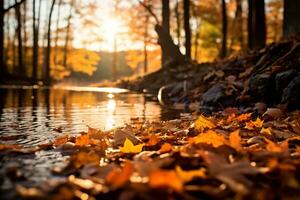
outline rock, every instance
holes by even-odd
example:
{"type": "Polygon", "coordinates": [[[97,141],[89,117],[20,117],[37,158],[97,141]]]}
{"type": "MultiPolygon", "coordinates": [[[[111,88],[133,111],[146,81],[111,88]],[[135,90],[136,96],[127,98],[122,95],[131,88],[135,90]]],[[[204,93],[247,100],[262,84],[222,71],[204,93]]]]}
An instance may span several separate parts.
{"type": "Polygon", "coordinates": [[[267,100],[268,96],[269,97],[274,95],[269,95],[271,92],[270,88],[271,86],[271,75],[266,73],[262,74],[258,74],[250,78],[249,87],[250,94],[258,100],[267,100]]]}
{"type": "Polygon", "coordinates": [[[222,84],[215,84],[215,85],[211,87],[208,91],[203,94],[202,99],[202,105],[217,105],[221,100],[225,98],[225,86],[222,84]]]}
{"type": "Polygon", "coordinates": [[[234,92],[229,95],[226,95],[226,85],[218,83],[217,83],[208,90],[202,95],[201,103],[201,107],[205,108],[206,107],[214,107],[216,110],[221,107],[221,108],[233,106],[237,106],[235,105],[236,101],[235,98],[236,94],[234,92]]]}
{"type": "Polygon", "coordinates": [[[290,70],[281,72],[277,74],[276,73],[275,79],[275,83],[277,98],[280,98],[284,89],[294,77],[296,75],[297,71],[293,69],[290,70]]]}
{"type": "Polygon", "coordinates": [[[287,103],[287,108],[290,110],[299,109],[300,107],[300,74],[298,74],[288,85],[284,90],[282,96],[281,104],[282,103],[287,103]]]}
{"type": "Polygon", "coordinates": [[[268,119],[273,120],[277,119],[283,116],[283,112],[278,108],[268,108],[267,110],[263,115],[264,119],[268,119]]]}

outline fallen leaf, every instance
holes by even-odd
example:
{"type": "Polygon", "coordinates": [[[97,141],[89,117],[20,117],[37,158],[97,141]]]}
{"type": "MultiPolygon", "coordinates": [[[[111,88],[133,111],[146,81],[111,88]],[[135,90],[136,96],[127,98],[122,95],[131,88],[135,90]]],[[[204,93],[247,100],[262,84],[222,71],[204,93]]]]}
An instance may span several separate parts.
{"type": "Polygon", "coordinates": [[[152,172],[151,172],[149,176],[149,186],[153,188],[170,188],[178,192],[183,190],[183,183],[175,171],[171,170],[156,170],[152,172]]]}
{"type": "Polygon", "coordinates": [[[239,115],[236,119],[240,122],[246,121],[249,120],[252,114],[253,113],[247,113],[239,115]]]}
{"type": "Polygon", "coordinates": [[[122,169],[116,168],[111,171],[106,177],[105,179],[106,181],[112,188],[117,189],[124,186],[127,182],[129,182],[131,176],[134,170],[134,168],[132,164],[129,161],[125,161],[124,166],[123,165],[122,169]]]}
{"type": "Polygon", "coordinates": [[[167,153],[172,151],[172,145],[169,143],[164,143],[159,150],[160,153],[167,153]]]}
{"type": "Polygon", "coordinates": [[[191,139],[191,142],[196,144],[200,143],[204,143],[209,144],[216,148],[223,145],[227,144],[227,142],[224,136],[220,135],[213,131],[210,130],[204,133],[201,133],[197,136],[191,139]]]}
{"type": "Polygon", "coordinates": [[[215,124],[208,119],[202,115],[195,121],[195,127],[196,129],[201,131],[202,132],[203,132],[205,128],[211,129],[216,127],[215,124]]]}
{"type": "Polygon", "coordinates": [[[55,139],[53,143],[54,146],[59,146],[64,144],[68,142],[69,135],[68,137],[68,135],[64,135],[62,136],[61,136],[55,139]]]}
{"type": "Polygon", "coordinates": [[[239,131],[241,130],[237,130],[235,131],[231,133],[230,132],[229,138],[229,142],[230,146],[237,150],[241,150],[242,149],[241,144],[241,138],[239,134],[239,131]]]}
{"type": "Polygon", "coordinates": [[[69,166],[73,166],[77,169],[80,168],[85,165],[90,164],[94,164],[98,165],[100,161],[100,156],[96,153],[92,151],[88,152],[82,151],[79,152],[74,154],[70,157],[70,161],[69,166]]]}
{"type": "Polygon", "coordinates": [[[189,171],[181,170],[183,169],[179,166],[175,166],[177,167],[175,169],[178,176],[181,180],[182,181],[185,183],[190,181],[194,179],[195,178],[205,178],[206,176],[205,172],[207,171],[203,168],[201,168],[197,170],[187,170],[189,171]]]}
{"type": "Polygon", "coordinates": [[[280,109],[276,108],[268,108],[267,110],[263,115],[263,117],[266,117],[267,116],[274,120],[275,119],[277,119],[283,116],[283,113],[280,109]]]}
{"type": "Polygon", "coordinates": [[[280,144],[277,144],[270,140],[266,138],[265,139],[266,143],[267,141],[266,149],[271,152],[279,153],[286,152],[288,149],[288,140],[285,141],[280,144]]]}
{"type": "Polygon", "coordinates": [[[261,133],[265,133],[269,135],[272,135],[271,130],[272,130],[271,127],[267,127],[269,128],[262,128],[260,132],[261,133]]]}
{"type": "Polygon", "coordinates": [[[87,134],[83,134],[85,135],[82,135],[76,138],[75,145],[78,146],[82,146],[80,147],[86,146],[90,144],[90,140],[88,135],[87,134]]]}
{"type": "Polygon", "coordinates": [[[142,144],[134,145],[127,137],[124,143],[123,147],[120,147],[120,151],[124,153],[139,153],[141,152],[144,145],[142,144]]]}
{"type": "Polygon", "coordinates": [[[148,141],[145,145],[146,146],[155,146],[160,140],[159,136],[155,134],[151,134],[145,138],[149,140],[148,141]]]}

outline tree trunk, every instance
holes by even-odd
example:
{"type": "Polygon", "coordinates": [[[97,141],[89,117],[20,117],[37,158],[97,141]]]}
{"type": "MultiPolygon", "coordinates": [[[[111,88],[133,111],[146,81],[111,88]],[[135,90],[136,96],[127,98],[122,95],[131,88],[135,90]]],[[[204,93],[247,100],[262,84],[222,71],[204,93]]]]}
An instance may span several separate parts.
{"type": "Polygon", "coordinates": [[[54,7],[56,0],[53,0],[52,3],[50,10],[49,17],[48,27],[47,38],[47,43],[46,54],[45,63],[46,61],[45,70],[45,83],[46,85],[50,85],[51,80],[50,73],[50,64],[51,48],[51,21],[54,7]]]}
{"type": "Polygon", "coordinates": [[[24,51],[23,56],[24,54],[23,58],[23,61],[24,67],[27,67],[27,42],[28,40],[26,27],[27,9],[27,5],[26,2],[24,2],[23,7],[23,20],[22,18],[23,22],[22,21],[23,25],[23,41],[24,45],[23,50],[24,51]]]}
{"type": "Polygon", "coordinates": [[[65,41],[64,52],[63,50],[64,54],[63,61],[63,65],[67,70],[67,62],[68,50],[68,46],[70,39],[70,29],[71,25],[72,13],[74,5],[74,0],[71,0],[70,9],[69,15],[67,21],[67,29],[65,41]]]}
{"type": "Polygon", "coordinates": [[[255,9],[254,30],[254,34],[255,38],[254,47],[255,49],[259,49],[264,47],[266,43],[266,26],[265,9],[265,5],[264,0],[254,0],[255,2],[255,9]]]}
{"type": "Polygon", "coordinates": [[[38,42],[39,38],[39,22],[41,6],[41,0],[39,2],[38,15],[38,19],[36,16],[36,0],[33,0],[33,37],[33,48],[32,65],[32,78],[33,84],[36,83],[37,79],[38,79],[37,70],[38,72],[38,68],[39,52],[38,54],[39,48],[38,42]]]}
{"type": "Polygon", "coordinates": [[[284,15],[283,30],[283,34],[285,38],[300,32],[300,2],[299,0],[295,1],[289,0],[284,0],[284,15]]]}
{"type": "Polygon", "coordinates": [[[227,29],[228,23],[227,18],[227,14],[226,1],[224,0],[222,0],[222,44],[221,48],[220,57],[222,58],[226,57],[227,53],[227,29]]]}
{"type": "Polygon", "coordinates": [[[148,44],[148,40],[149,34],[148,35],[149,30],[148,32],[149,16],[147,12],[145,19],[145,25],[144,40],[144,73],[145,75],[148,71],[148,52],[147,48],[148,44]]]}
{"type": "Polygon", "coordinates": [[[266,28],[265,9],[265,5],[264,0],[250,0],[248,1],[249,5],[248,28],[248,41],[249,39],[248,47],[251,49],[259,49],[264,47],[266,43],[266,28]]]}
{"type": "MultiPolygon", "coordinates": [[[[20,5],[19,5],[15,7],[16,17],[17,23],[17,27],[16,32],[17,30],[18,46],[18,75],[20,76],[24,76],[26,72],[25,71],[23,63],[23,47],[22,42],[23,44],[22,37],[22,23],[21,18],[20,5]]],[[[16,5],[17,3],[17,1],[15,0],[16,5]]]]}
{"type": "Polygon", "coordinates": [[[190,0],[184,0],[184,21],[185,37],[185,43],[186,55],[188,59],[191,59],[191,35],[190,20],[190,0]]]}
{"type": "Polygon", "coordinates": [[[57,19],[56,24],[56,33],[55,40],[54,55],[54,64],[56,65],[58,64],[57,60],[58,50],[58,46],[59,32],[59,28],[60,16],[61,10],[62,0],[59,0],[58,5],[57,19]]]}
{"type": "MultiPolygon", "coordinates": [[[[170,4],[169,0],[162,0],[162,26],[163,30],[165,33],[170,35],[170,4]]],[[[163,50],[162,48],[162,66],[164,67],[165,64],[167,60],[167,56],[166,56],[164,51],[163,50]]]]}
{"type": "Polygon", "coordinates": [[[2,81],[5,76],[6,72],[6,68],[4,64],[4,0],[0,0],[0,82],[2,82],[2,81]]]}
{"type": "Polygon", "coordinates": [[[176,0],[175,12],[176,18],[177,30],[176,28],[177,40],[177,44],[180,48],[181,42],[181,24],[180,15],[180,11],[179,0],[176,0]]]}
{"type": "Polygon", "coordinates": [[[254,32],[253,34],[253,25],[252,27],[253,21],[253,0],[248,0],[248,18],[247,22],[248,32],[248,49],[253,49],[253,38],[254,40],[253,36],[254,32]]]}
{"type": "Polygon", "coordinates": [[[243,33],[244,35],[243,26],[243,17],[242,15],[243,11],[242,4],[242,0],[236,0],[236,15],[237,29],[235,30],[240,30],[236,33],[238,34],[238,39],[240,46],[241,50],[243,50],[245,46],[244,45],[244,37],[243,33]]]}

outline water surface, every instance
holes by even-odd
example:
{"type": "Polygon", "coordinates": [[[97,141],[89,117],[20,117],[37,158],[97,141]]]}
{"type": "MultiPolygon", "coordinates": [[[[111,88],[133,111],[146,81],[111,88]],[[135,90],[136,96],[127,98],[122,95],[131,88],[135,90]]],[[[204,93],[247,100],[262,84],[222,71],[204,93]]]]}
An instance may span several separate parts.
{"type": "MultiPolygon", "coordinates": [[[[82,131],[86,131],[88,126],[103,130],[109,130],[117,126],[122,126],[126,123],[130,123],[132,118],[138,118],[143,121],[162,120],[172,119],[178,117],[179,113],[171,110],[167,110],[163,108],[157,103],[156,98],[146,95],[132,93],[124,90],[113,88],[72,87],[41,88],[25,87],[2,87],[0,89],[0,136],[16,136],[14,140],[0,141],[0,143],[16,143],[28,147],[49,142],[61,134],[77,134],[82,131]]],[[[39,152],[33,157],[23,157],[19,159],[19,163],[24,169],[28,168],[26,176],[31,180],[35,180],[46,179],[50,174],[49,169],[55,165],[63,164],[66,157],[61,155],[59,152],[53,150],[39,152]]],[[[2,158],[0,163],[2,168],[4,164],[11,161],[16,162],[11,158],[2,158]]]]}

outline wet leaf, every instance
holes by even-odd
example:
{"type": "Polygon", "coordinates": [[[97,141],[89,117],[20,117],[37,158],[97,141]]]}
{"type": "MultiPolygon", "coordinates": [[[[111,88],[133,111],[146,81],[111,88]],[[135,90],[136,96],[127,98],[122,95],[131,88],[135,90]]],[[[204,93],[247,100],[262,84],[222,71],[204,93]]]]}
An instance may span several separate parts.
{"type": "Polygon", "coordinates": [[[142,144],[134,145],[130,140],[126,138],[125,142],[124,143],[123,147],[120,147],[120,151],[124,153],[140,153],[142,150],[144,145],[142,144]]]}
{"type": "Polygon", "coordinates": [[[94,152],[90,151],[90,152],[81,151],[77,153],[72,155],[70,159],[70,166],[74,166],[76,169],[80,168],[85,165],[90,164],[94,164],[98,165],[100,161],[100,156],[94,152]]]}
{"type": "Polygon", "coordinates": [[[88,135],[87,134],[83,134],[85,135],[82,135],[76,138],[75,145],[78,146],[82,147],[86,146],[90,144],[90,140],[88,135]]]}
{"type": "Polygon", "coordinates": [[[55,139],[53,143],[54,146],[59,146],[67,143],[69,138],[69,136],[68,135],[65,135],[61,136],[55,139]]]}

